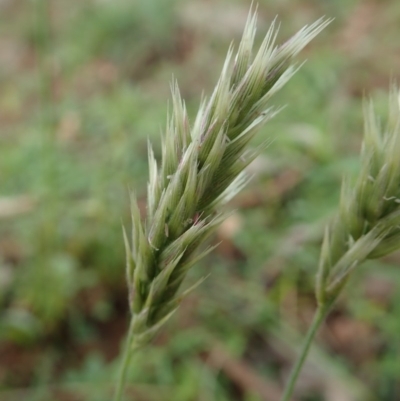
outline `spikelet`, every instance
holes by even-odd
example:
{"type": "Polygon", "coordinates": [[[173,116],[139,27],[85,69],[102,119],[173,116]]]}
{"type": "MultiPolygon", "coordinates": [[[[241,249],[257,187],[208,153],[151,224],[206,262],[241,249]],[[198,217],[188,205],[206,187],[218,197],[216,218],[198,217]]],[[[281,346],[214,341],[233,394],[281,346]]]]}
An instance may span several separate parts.
{"type": "Polygon", "coordinates": [[[352,271],[365,260],[384,256],[400,248],[400,98],[398,88],[393,86],[390,93],[386,126],[381,126],[375,113],[372,101],[366,102],[364,108],[364,139],[361,152],[361,167],[359,175],[354,185],[346,178],[343,183],[339,210],[337,215],[326,230],[320,260],[319,271],[317,277],[317,299],[320,305],[334,302],[347,280],[352,271]]]}
{"type": "Polygon", "coordinates": [[[221,206],[232,198],[248,182],[244,170],[265,146],[266,142],[251,154],[247,154],[248,144],[262,126],[279,111],[269,104],[270,97],[283,87],[297,70],[292,58],[331,22],[321,19],[303,29],[281,46],[275,45],[277,33],[274,21],[258,51],[254,54],[254,41],[256,30],[256,13],[250,12],[243,36],[235,56],[232,45],[229,50],[218,82],[209,100],[202,101],[193,125],[190,125],[185,105],[180,95],[177,83],[172,84],[172,111],[168,117],[166,130],[162,140],[162,156],[160,166],[156,161],[149,143],[149,178],[147,198],[147,220],[142,222],[136,200],[132,194],[132,217],[133,227],[131,244],[124,233],[127,256],[127,277],[135,346],[147,343],[154,333],[177,308],[184,294],[178,292],[188,270],[214,248],[208,248],[198,255],[197,250],[227,216],[221,210],[221,206]]]}

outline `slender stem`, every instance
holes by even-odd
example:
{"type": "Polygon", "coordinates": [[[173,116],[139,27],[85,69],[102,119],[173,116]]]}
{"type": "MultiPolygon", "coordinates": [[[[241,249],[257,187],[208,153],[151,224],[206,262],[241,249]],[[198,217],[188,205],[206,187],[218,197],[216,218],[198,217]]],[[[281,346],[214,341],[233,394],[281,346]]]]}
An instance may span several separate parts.
{"type": "Polygon", "coordinates": [[[132,356],[134,352],[137,348],[132,348],[132,344],[134,335],[133,328],[133,319],[131,319],[130,325],[124,351],[120,369],[119,373],[114,397],[113,401],[121,401],[124,388],[125,384],[127,369],[129,365],[132,356]]]}
{"type": "Polygon", "coordinates": [[[292,395],[293,391],[295,385],[300,372],[308,354],[310,347],[317,332],[321,324],[327,315],[330,309],[330,305],[322,305],[324,306],[319,306],[314,316],[313,321],[307,333],[302,349],[292,370],[283,395],[280,401],[289,401],[292,395]]]}

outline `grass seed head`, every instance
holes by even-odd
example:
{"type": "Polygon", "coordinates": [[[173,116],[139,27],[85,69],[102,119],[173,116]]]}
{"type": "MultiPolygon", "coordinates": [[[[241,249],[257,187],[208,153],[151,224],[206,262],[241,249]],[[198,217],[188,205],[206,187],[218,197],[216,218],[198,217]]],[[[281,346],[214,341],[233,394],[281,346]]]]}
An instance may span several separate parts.
{"type": "Polygon", "coordinates": [[[383,256],[400,248],[400,112],[399,91],[397,87],[393,86],[390,92],[388,107],[388,115],[384,126],[380,123],[374,109],[372,101],[366,102],[364,108],[364,139],[361,151],[361,166],[359,175],[354,185],[348,178],[343,181],[339,212],[326,231],[321,253],[319,271],[317,277],[317,298],[319,303],[332,302],[338,295],[353,269],[365,260],[383,256]]]}
{"type": "Polygon", "coordinates": [[[213,248],[209,248],[201,254],[196,251],[226,218],[226,214],[220,212],[220,207],[234,196],[247,182],[244,170],[263,148],[262,146],[252,154],[247,153],[248,144],[262,125],[275,115],[278,110],[268,104],[271,96],[284,86],[298,69],[293,63],[294,56],[316,36],[330,21],[322,19],[303,29],[281,46],[275,45],[277,33],[274,21],[258,51],[254,55],[254,41],[256,30],[256,13],[250,13],[236,56],[230,46],[219,80],[209,100],[203,98],[193,126],[189,125],[189,119],[176,82],[172,83],[172,110],[167,119],[167,127],[162,139],[162,157],[159,167],[149,143],[149,178],[147,198],[147,221],[142,223],[135,197],[132,195],[132,244],[125,238],[127,254],[127,276],[136,346],[146,342],[178,306],[184,293],[179,295],[178,291],[190,267],[213,248]]]}

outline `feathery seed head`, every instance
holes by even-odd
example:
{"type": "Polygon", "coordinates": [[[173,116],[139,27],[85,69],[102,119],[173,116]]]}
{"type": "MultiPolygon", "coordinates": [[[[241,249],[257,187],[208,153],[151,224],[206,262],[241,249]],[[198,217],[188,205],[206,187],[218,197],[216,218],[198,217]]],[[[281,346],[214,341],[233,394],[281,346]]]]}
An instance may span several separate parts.
{"type": "Polygon", "coordinates": [[[361,164],[360,173],[354,185],[347,179],[343,180],[339,212],[326,231],[321,253],[319,271],[317,277],[317,298],[319,303],[332,302],[338,295],[352,270],[365,260],[383,256],[400,248],[400,111],[399,92],[397,87],[393,86],[390,93],[386,128],[381,126],[375,113],[372,101],[365,104],[364,111],[364,139],[361,151],[361,164]]]}
{"type": "Polygon", "coordinates": [[[184,294],[177,294],[189,268],[213,249],[211,247],[198,255],[197,250],[227,216],[219,212],[220,206],[230,200],[248,181],[244,170],[265,146],[266,142],[250,155],[247,151],[248,144],[262,125],[279,111],[268,105],[270,99],[293,75],[297,69],[292,63],[293,57],[331,21],[322,19],[298,32],[295,36],[280,47],[275,45],[277,34],[274,21],[257,53],[253,57],[253,48],[256,29],[256,13],[250,12],[244,33],[235,58],[233,46],[230,47],[218,82],[209,100],[203,99],[193,126],[190,126],[185,106],[175,81],[171,86],[172,98],[172,110],[167,119],[166,131],[162,138],[161,164],[159,168],[149,143],[149,173],[147,215],[146,223],[142,224],[136,200],[132,195],[132,245],[124,236],[127,255],[127,275],[136,345],[144,344],[177,307],[184,294]]]}

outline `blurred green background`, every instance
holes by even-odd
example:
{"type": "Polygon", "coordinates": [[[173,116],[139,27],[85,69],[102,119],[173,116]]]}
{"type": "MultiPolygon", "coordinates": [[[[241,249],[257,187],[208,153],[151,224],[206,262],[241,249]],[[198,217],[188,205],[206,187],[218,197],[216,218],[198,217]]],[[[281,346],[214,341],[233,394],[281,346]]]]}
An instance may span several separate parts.
{"type": "MultiPolygon", "coordinates": [[[[120,343],[128,325],[127,291],[124,280],[124,253],[120,222],[129,225],[128,190],[133,187],[144,207],[147,175],[146,142],[149,137],[160,157],[160,133],[165,123],[171,76],[177,79],[193,119],[202,92],[211,93],[231,41],[239,42],[251,0],[0,0],[0,400],[106,401],[111,399],[120,343]]],[[[259,42],[276,14],[281,22],[280,41],[284,40],[304,25],[324,15],[336,19],[298,58],[307,62],[273,103],[288,106],[260,132],[258,141],[273,137],[272,144],[250,169],[255,179],[228,207],[236,210],[218,232],[215,242],[223,241],[216,251],[192,271],[187,284],[206,274],[212,274],[185,302],[151,345],[136,356],[130,369],[127,399],[139,401],[276,401],[315,307],[313,288],[323,227],[336,208],[342,175],[356,173],[362,130],[362,95],[371,93],[382,110],[390,81],[397,78],[400,67],[400,3],[395,0],[259,0],[259,42]]],[[[400,254],[368,263],[356,274],[322,330],[299,382],[296,400],[315,401],[400,400],[400,254]]]]}

